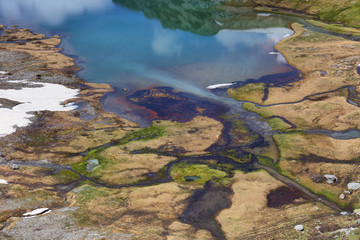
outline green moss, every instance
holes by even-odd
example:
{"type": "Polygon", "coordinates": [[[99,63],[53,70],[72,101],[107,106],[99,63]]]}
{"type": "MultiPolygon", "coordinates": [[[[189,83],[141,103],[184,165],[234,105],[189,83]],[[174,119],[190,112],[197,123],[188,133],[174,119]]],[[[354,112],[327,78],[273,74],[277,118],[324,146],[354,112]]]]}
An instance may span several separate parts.
{"type": "Polygon", "coordinates": [[[345,35],[351,35],[360,36],[360,30],[355,28],[346,27],[340,24],[330,24],[314,20],[306,20],[310,23],[316,26],[318,26],[333,32],[345,35]]]}
{"type": "Polygon", "coordinates": [[[352,1],[348,0],[347,1],[321,0],[310,0],[306,1],[292,0],[279,0],[275,1],[253,0],[256,4],[260,5],[265,4],[274,7],[282,6],[285,8],[279,8],[275,10],[271,8],[265,8],[260,10],[265,11],[276,11],[280,13],[292,14],[288,9],[297,10],[302,12],[306,14],[310,17],[316,17],[326,21],[341,23],[347,26],[356,27],[360,27],[360,3],[356,3],[356,1],[352,1]]]}
{"type": "MultiPolygon", "coordinates": [[[[95,149],[88,152],[88,154],[84,157],[83,161],[78,163],[72,164],[73,169],[77,172],[83,175],[86,175],[94,177],[98,177],[97,172],[103,169],[108,167],[113,164],[112,160],[108,159],[101,155],[101,152],[107,149],[109,147],[104,147],[95,149]],[[98,168],[93,172],[89,173],[88,174],[86,170],[87,162],[90,159],[99,159],[99,170],[98,168]]],[[[145,141],[163,136],[165,133],[165,127],[156,125],[152,125],[147,128],[143,128],[132,132],[127,134],[121,139],[119,141],[116,145],[124,145],[130,142],[135,141],[145,141]]]]}
{"type": "Polygon", "coordinates": [[[81,178],[75,173],[69,170],[63,170],[53,175],[53,177],[57,178],[61,182],[66,184],[67,183],[75,181],[81,178]]]}
{"type": "Polygon", "coordinates": [[[261,103],[264,95],[265,87],[266,85],[263,83],[252,83],[236,88],[232,88],[228,89],[227,93],[232,97],[237,100],[242,101],[248,101],[257,103],[261,103]]]}
{"type": "Polygon", "coordinates": [[[86,175],[92,178],[97,178],[101,177],[101,173],[104,169],[108,169],[115,164],[113,160],[108,158],[107,158],[99,153],[95,153],[91,158],[96,159],[99,161],[99,166],[94,169],[93,171],[87,173],[86,175]]]}
{"type": "Polygon", "coordinates": [[[225,177],[223,178],[219,178],[215,179],[212,181],[213,185],[213,187],[224,188],[230,188],[232,185],[234,181],[234,179],[233,178],[229,178],[225,177]]]}
{"type": "Polygon", "coordinates": [[[248,134],[249,132],[248,128],[245,122],[244,122],[240,120],[236,120],[234,124],[237,132],[240,132],[244,134],[248,134]]]}
{"type": "Polygon", "coordinates": [[[265,156],[257,156],[258,161],[260,164],[265,166],[274,167],[274,163],[273,159],[265,156]]]}
{"type": "Polygon", "coordinates": [[[225,172],[210,168],[208,165],[198,164],[193,164],[181,162],[175,165],[171,168],[171,177],[172,177],[174,181],[178,182],[185,183],[186,181],[185,177],[194,177],[196,176],[200,178],[196,179],[196,178],[192,181],[187,183],[189,183],[204,184],[205,182],[210,180],[212,179],[225,177],[227,175],[225,172]]]}
{"type": "Polygon", "coordinates": [[[251,161],[252,154],[246,154],[245,155],[241,152],[235,149],[225,149],[221,154],[237,162],[242,163],[247,163],[251,161]]]}
{"type": "Polygon", "coordinates": [[[88,172],[86,172],[86,168],[87,162],[85,161],[77,163],[71,165],[73,169],[73,170],[83,175],[84,175],[88,172]]]}
{"type": "Polygon", "coordinates": [[[73,190],[76,194],[76,200],[78,204],[82,204],[93,199],[95,199],[99,197],[109,197],[110,195],[111,194],[107,191],[101,190],[93,186],[88,185],[84,185],[80,187],[73,190]]]}
{"type": "Polygon", "coordinates": [[[292,126],[282,120],[283,119],[277,118],[270,118],[272,119],[268,119],[268,123],[273,130],[276,131],[286,131],[290,129],[291,129],[292,126]]]}
{"type": "Polygon", "coordinates": [[[260,115],[261,117],[268,118],[272,116],[266,109],[265,107],[258,107],[253,103],[245,103],[244,102],[243,107],[244,110],[254,112],[260,115]]]}
{"type": "Polygon", "coordinates": [[[140,140],[144,141],[160,137],[164,135],[165,133],[165,128],[162,126],[154,125],[152,125],[147,128],[139,129],[141,130],[134,131],[128,134],[121,140],[120,144],[123,145],[128,143],[129,142],[134,141],[138,141],[140,140]]]}

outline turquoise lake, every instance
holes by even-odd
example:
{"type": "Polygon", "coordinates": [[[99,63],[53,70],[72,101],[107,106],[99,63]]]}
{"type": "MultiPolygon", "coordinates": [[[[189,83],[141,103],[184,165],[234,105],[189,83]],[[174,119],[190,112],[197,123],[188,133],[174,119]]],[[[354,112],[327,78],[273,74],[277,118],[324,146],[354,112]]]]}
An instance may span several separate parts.
{"type": "MultiPolygon", "coordinates": [[[[168,86],[178,90],[209,98],[219,98],[206,88],[211,85],[259,78],[265,75],[288,72],[293,70],[286,62],[282,56],[274,53],[274,46],[279,40],[293,33],[288,27],[291,21],[289,18],[270,14],[257,13],[245,8],[217,10],[207,1],[196,1],[184,0],[178,1],[150,0],[68,0],[56,1],[34,0],[0,0],[0,22],[9,25],[17,24],[48,35],[58,34],[63,37],[61,46],[66,54],[74,57],[78,66],[83,69],[77,74],[86,81],[110,84],[120,91],[126,89],[127,95],[137,90],[158,86],[168,86]]],[[[105,105],[122,104],[115,96],[105,100],[105,105]]]]}

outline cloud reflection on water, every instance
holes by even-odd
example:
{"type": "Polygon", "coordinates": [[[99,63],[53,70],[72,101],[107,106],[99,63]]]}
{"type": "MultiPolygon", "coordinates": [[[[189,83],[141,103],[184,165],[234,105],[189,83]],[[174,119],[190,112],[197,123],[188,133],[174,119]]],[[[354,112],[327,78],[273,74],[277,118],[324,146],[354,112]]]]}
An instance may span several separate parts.
{"type": "Polygon", "coordinates": [[[155,53],[160,56],[171,57],[175,55],[175,56],[179,56],[181,53],[183,47],[175,31],[167,30],[159,28],[155,28],[154,33],[154,35],[152,43],[152,48],[155,53]]]}
{"type": "Polygon", "coordinates": [[[0,0],[0,14],[9,20],[18,20],[27,21],[35,23],[44,23],[52,25],[58,25],[64,22],[68,16],[80,15],[86,12],[92,12],[104,10],[110,6],[111,6],[112,2],[111,0],[63,0],[59,1],[39,0],[0,0]]]}
{"type": "Polygon", "coordinates": [[[264,38],[273,43],[269,44],[266,44],[266,46],[271,46],[275,44],[286,36],[293,33],[293,31],[289,29],[283,28],[256,28],[258,29],[244,30],[240,31],[234,30],[221,30],[216,36],[217,41],[221,43],[229,52],[236,50],[236,45],[245,45],[249,47],[259,46],[264,45],[264,38]]]}

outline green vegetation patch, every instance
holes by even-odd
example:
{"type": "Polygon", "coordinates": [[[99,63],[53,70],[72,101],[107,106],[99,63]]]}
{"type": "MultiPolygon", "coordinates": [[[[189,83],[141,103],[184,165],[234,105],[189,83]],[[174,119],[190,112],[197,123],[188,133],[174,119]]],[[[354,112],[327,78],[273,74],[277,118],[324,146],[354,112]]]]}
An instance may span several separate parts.
{"type": "Polygon", "coordinates": [[[272,114],[265,109],[267,108],[262,107],[258,107],[253,103],[245,103],[244,102],[243,107],[244,110],[254,112],[260,115],[261,117],[268,118],[272,116],[272,114]]]}
{"type": "Polygon", "coordinates": [[[345,35],[351,35],[360,36],[360,30],[355,28],[347,27],[341,24],[330,24],[319,21],[313,20],[306,20],[310,23],[316,26],[318,26],[333,32],[345,35]]]}
{"type": "Polygon", "coordinates": [[[279,118],[270,118],[272,119],[268,119],[268,123],[273,130],[276,131],[286,131],[292,128],[292,126],[287,123],[286,122],[279,118]]]}
{"type": "MultiPolygon", "coordinates": [[[[78,163],[72,164],[73,169],[77,172],[83,175],[93,176],[97,176],[96,173],[102,169],[104,169],[114,164],[113,161],[101,155],[101,152],[107,149],[109,147],[101,147],[103,148],[96,149],[89,151],[87,155],[84,157],[83,161],[78,163]],[[97,159],[99,162],[99,167],[96,168],[94,172],[88,173],[86,169],[89,159],[97,159]]],[[[129,133],[119,140],[119,142],[113,145],[124,145],[130,142],[135,141],[145,141],[157,138],[163,136],[165,133],[165,127],[156,125],[152,125],[147,128],[143,128],[129,133]]]]}
{"type": "Polygon", "coordinates": [[[76,194],[76,200],[78,204],[82,204],[93,199],[95,199],[99,197],[109,197],[110,195],[111,194],[107,191],[101,190],[93,186],[88,185],[84,185],[80,187],[73,190],[76,194]]]}
{"type": "Polygon", "coordinates": [[[53,176],[61,182],[66,184],[77,180],[81,178],[78,175],[72,171],[68,170],[63,170],[59,172],[53,175],[53,176]]]}
{"type": "Polygon", "coordinates": [[[251,161],[252,154],[251,156],[250,152],[249,154],[244,154],[243,152],[239,152],[239,150],[235,149],[225,149],[221,154],[237,162],[242,163],[247,163],[251,161]]]}
{"type": "Polygon", "coordinates": [[[258,162],[262,165],[271,167],[275,167],[275,165],[273,159],[265,156],[257,156],[258,162]]]}
{"type": "Polygon", "coordinates": [[[306,135],[306,133],[300,132],[290,132],[292,133],[284,134],[275,134],[273,137],[277,145],[280,152],[280,158],[285,158],[289,156],[293,159],[297,159],[300,155],[306,155],[309,153],[302,152],[302,148],[301,144],[303,144],[304,143],[300,141],[298,137],[300,135],[306,135]]]}
{"type": "Polygon", "coordinates": [[[165,132],[165,128],[161,126],[156,125],[152,125],[147,128],[139,129],[141,130],[134,131],[128,134],[121,140],[120,145],[123,145],[128,143],[132,141],[140,141],[140,140],[144,141],[157,138],[163,136],[165,132]]]}
{"type": "Polygon", "coordinates": [[[188,182],[192,183],[203,184],[211,179],[220,178],[227,176],[225,172],[215,169],[210,168],[208,165],[200,164],[194,164],[181,162],[175,165],[171,168],[171,176],[175,182],[179,182],[183,183],[188,182]],[[194,178],[189,178],[189,177],[193,177],[194,178]]]}
{"type": "MultiPolygon", "coordinates": [[[[341,23],[347,26],[356,27],[360,27],[360,5],[357,1],[347,0],[340,0],[336,1],[332,0],[279,0],[275,1],[259,0],[252,0],[257,4],[261,6],[263,4],[277,8],[278,7],[282,7],[283,9],[278,8],[277,11],[285,12],[285,14],[290,13],[288,9],[300,11],[310,15],[310,17],[314,16],[326,21],[341,23]]],[[[268,8],[269,11],[275,11],[271,8],[268,8]]],[[[262,11],[266,11],[266,9],[262,9],[262,11]]]]}
{"type": "Polygon", "coordinates": [[[252,83],[236,88],[229,88],[227,91],[228,95],[229,95],[235,99],[241,101],[246,101],[258,103],[261,103],[264,95],[265,87],[266,87],[265,83],[252,83]]]}

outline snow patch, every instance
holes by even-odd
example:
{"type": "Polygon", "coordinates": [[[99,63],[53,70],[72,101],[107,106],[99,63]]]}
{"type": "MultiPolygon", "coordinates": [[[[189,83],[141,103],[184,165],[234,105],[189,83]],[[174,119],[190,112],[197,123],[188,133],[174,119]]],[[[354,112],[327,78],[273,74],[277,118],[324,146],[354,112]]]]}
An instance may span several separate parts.
{"type": "Polygon", "coordinates": [[[76,109],[77,105],[73,104],[61,105],[62,102],[68,99],[75,98],[79,91],[57,84],[34,82],[29,82],[25,80],[16,80],[11,82],[16,83],[23,82],[32,85],[39,85],[35,87],[25,87],[21,89],[8,89],[6,90],[0,89],[0,97],[14,101],[20,102],[22,103],[10,109],[6,108],[0,108],[0,137],[10,134],[16,131],[16,127],[25,127],[32,122],[28,119],[33,116],[32,112],[49,110],[47,111],[68,111],[76,109]]]}
{"type": "Polygon", "coordinates": [[[258,13],[257,16],[260,16],[267,17],[271,15],[270,13],[258,13]]]}
{"type": "Polygon", "coordinates": [[[219,22],[220,21],[215,20],[216,24],[220,26],[223,26],[223,23],[219,22]]]}
{"type": "Polygon", "coordinates": [[[219,84],[216,84],[208,86],[207,85],[207,89],[213,89],[217,88],[230,86],[234,84],[232,83],[223,83],[219,84]]]}
{"type": "Polygon", "coordinates": [[[3,179],[0,179],[0,184],[8,184],[8,181],[3,179]]]}
{"type": "Polygon", "coordinates": [[[38,208],[40,209],[36,209],[30,212],[22,214],[24,215],[22,216],[32,216],[42,214],[49,211],[49,209],[47,208],[38,208]]]}

